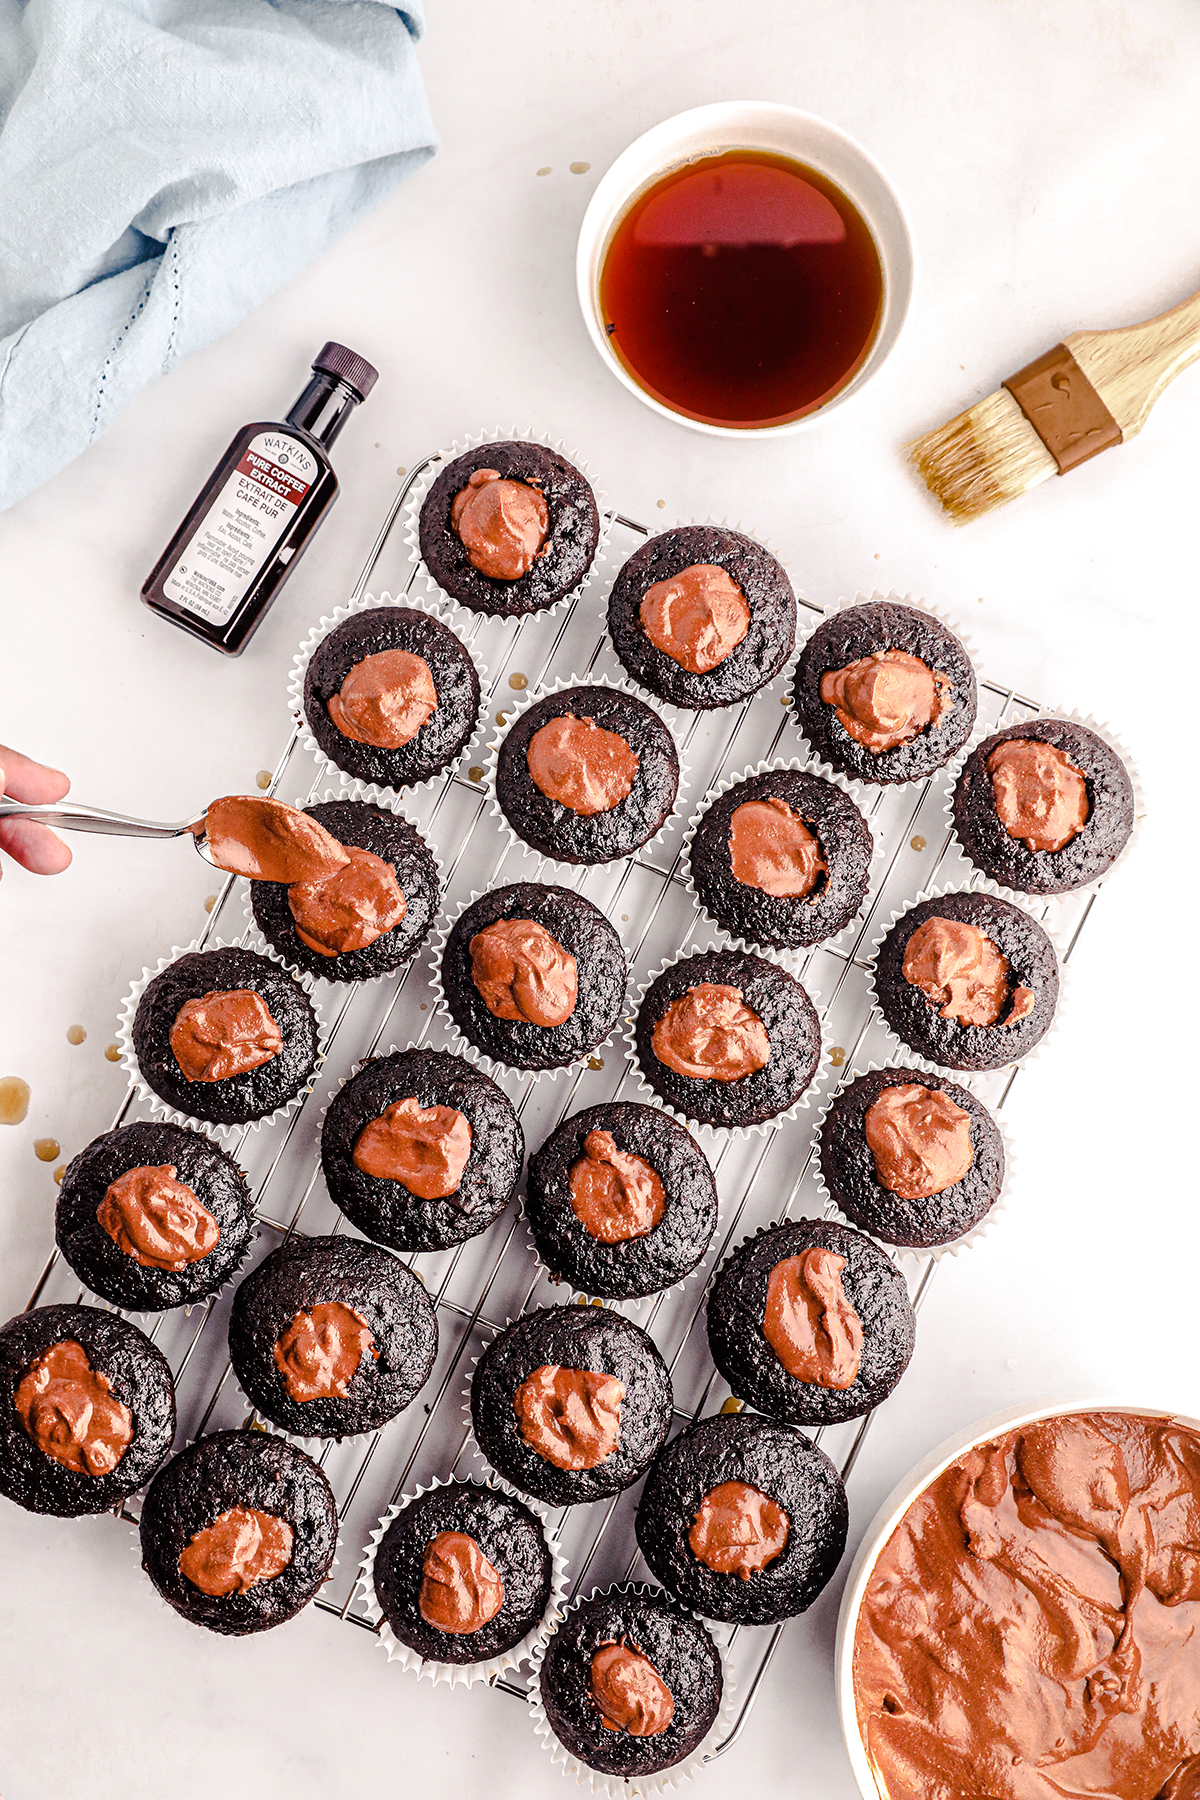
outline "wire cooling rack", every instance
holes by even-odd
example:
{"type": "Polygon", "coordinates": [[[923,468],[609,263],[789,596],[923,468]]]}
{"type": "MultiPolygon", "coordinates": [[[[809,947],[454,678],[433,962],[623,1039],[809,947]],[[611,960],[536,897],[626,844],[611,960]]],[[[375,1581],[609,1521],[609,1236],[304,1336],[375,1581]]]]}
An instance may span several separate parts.
{"type": "MultiPolygon", "coordinates": [[[[607,1302],[651,1331],[671,1370],[677,1428],[710,1412],[740,1408],[710,1362],[703,1319],[707,1283],[728,1249],[767,1223],[826,1210],[812,1169],[815,1123],[831,1095],[856,1071],[889,1059],[888,1038],[872,1014],[868,977],[871,943],[893,912],[935,881],[970,886],[979,878],[955,846],[944,811],[949,785],[944,771],[916,785],[872,791],[865,804],[877,843],[867,910],[836,939],[786,959],[818,1001],[825,1028],[825,1062],[807,1107],[764,1134],[744,1137],[697,1129],[715,1172],[720,1200],[719,1225],[703,1265],[681,1285],[641,1301],[607,1302]]],[[[493,1333],[527,1308],[573,1299],[539,1265],[518,1203],[484,1233],[449,1251],[408,1256],[438,1309],[439,1351],[429,1382],[407,1412],[374,1434],[316,1448],[337,1499],[346,1558],[314,1605],[345,1623],[372,1632],[356,1571],[369,1534],[393,1500],[436,1477],[485,1473],[470,1436],[464,1394],[474,1360],[493,1333]]],[[[329,1032],[326,1057],[306,1105],[275,1125],[246,1130],[228,1146],[249,1176],[260,1229],[243,1274],[290,1233],[318,1234],[348,1229],[325,1191],[319,1163],[319,1122],[328,1096],[363,1059],[414,1043],[442,1048],[448,1034],[433,1001],[429,944],[404,972],[379,983],[317,984],[329,1032]]],[[[702,913],[680,871],[686,824],[707,791],[725,776],[775,756],[806,758],[781,678],[739,707],[691,715],[679,748],[690,773],[673,820],[661,838],[625,862],[548,878],[576,887],[605,911],[623,936],[634,987],[666,959],[723,939],[702,913]]],[[[568,609],[512,621],[475,616],[467,641],[492,673],[483,700],[489,738],[524,691],[556,676],[623,675],[603,630],[601,569],[568,609]]],[[[477,764],[460,768],[405,801],[404,811],[440,855],[447,914],[475,890],[541,875],[542,858],[496,833],[479,751],[477,764]]],[[[191,1309],[135,1317],[171,1363],[177,1387],[181,1444],[207,1431],[258,1423],[233,1378],[226,1348],[232,1285],[191,1309]]],[[[516,1106],[531,1151],[572,1111],[639,1091],[621,1045],[620,1028],[584,1067],[537,1080],[510,1071],[497,1077],[516,1106]]],[[[554,1517],[569,1564],[572,1595],[638,1574],[634,1490],[605,1503],[564,1509],[554,1517]]],[[[737,1683],[738,1711],[710,1760],[737,1741],[785,1628],[713,1626],[737,1683]]],[[[386,558],[395,559],[397,598],[424,580],[417,566],[398,555],[397,526],[412,488],[437,457],[428,456],[409,472],[388,511],[352,596],[364,596],[386,558]]],[[[340,791],[340,777],[305,751],[296,725],[267,791],[302,806],[340,791]]],[[[1095,892],[1045,901],[1038,913],[1067,961],[1094,902],[1095,892]]],[[[227,876],[199,938],[246,939],[245,883],[227,876]]],[[[1036,715],[1036,703],[991,680],[980,681],[980,719],[993,729],[1036,715]]],[[[848,1478],[871,1428],[873,1415],[811,1433],[848,1478]]],[[[100,1305],[54,1250],[28,1304],[70,1300],[100,1305]]],[[[897,1259],[918,1309],[937,1270],[934,1256],[904,1252],[897,1259]]],[[[955,1077],[1000,1111],[1018,1071],[955,1077]]],[[[611,512],[611,534],[641,541],[650,528],[611,512]]],[[[112,1123],[148,1114],[131,1088],[112,1123]]],[[[525,1680],[512,1670],[493,1685],[524,1698],[525,1680]]],[[[819,617],[824,609],[801,598],[801,611],[819,617]]],[[[118,1516],[137,1520],[136,1498],[118,1516]]]]}

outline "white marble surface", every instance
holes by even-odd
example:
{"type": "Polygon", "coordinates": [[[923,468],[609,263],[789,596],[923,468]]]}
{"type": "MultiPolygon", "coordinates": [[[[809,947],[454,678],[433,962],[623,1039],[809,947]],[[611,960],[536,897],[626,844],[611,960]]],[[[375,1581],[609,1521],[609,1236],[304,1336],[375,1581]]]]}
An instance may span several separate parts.
{"type": "MultiPolygon", "coordinates": [[[[916,1361],[876,1426],[850,1492],[855,1536],[894,1480],[938,1439],[975,1417],[1027,1398],[1107,1393],[1200,1411],[1189,1266],[1198,1246],[1185,1124],[1195,1114],[1190,1064],[1195,806],[1182,766],[1193,695],[1198,370],[1168,391],[1140,439],[972,529],[951,530],[907,473],[899,448],[1077,326],[1125,323],[1183,296],[1198,273],[1200,65],[1192,0],[916,0],[897,8],[862,0],[435,1],[422,59],[444,150],[371,219],[224,341],[147,392],[101,444],[0,520],[4,619],[0,737],[71,771],[79,798],[175,818],[273,764],[286,734],[282,677],[301,630],[347,592],[400,467],[461,429],[532,422],[584,447],[601,482],[635,516],[726,514],[761,528],[784,552],[797,585],[820,601],[875,584],[927,597],[963,616],[990,668],[1031,691],[1113,720],[1137,749],[1150,805],[1138,855],[1106,892],[1075,963],[1068,1016],[1007,1110],[1024,1167],[1020,1198],[981,1249],[942,1270],[922,1317],[916,1361]],[[732,96],[766,96],[820,112],[860,137],[887,169],[908,207],[920,256],[917,301],[900,351],[868,395],[818,431],[770,446],[712,443],[650,416],[605,373],[586,341],[572,294],[575,229],[598,174],[631,137],[676,109],[732,96]],[[352,343],[380,365],[380,387],[336,448],[344,498],[247,655],[229,664],[138,605],[140,581],[235,425],[285,406],[326,335],[352,343]]],[[[106,1519],[72,1524],[32,1518],[5,1503],[0,1518],[0,1784],[7,1800],[255,1794],[266,1800],[389,1791],[503,1798],[564,1792],[511,1699],[434,1691],[388,1667],[372,1642],[313,1613],[261,1639],[226,1643],[185,1627],[156,1602],[125,1531],[106,1519]]],[[[102,1056],[131,969],[197,930],[212,876],[186,849],[77,839],[74,868],[51,882],[6,867],[0,894],[0,1069],[32,1083],[29,1121],[0,1133],[0,1315],[23,1304],[49,1242],[54,1185],[30,1144],[50,1134],[71,1154],[109,1122],[123,1078],[102,1056]]],[[[800,1792],[850,1800],[829,1669],[836,1592],[784,1640],[743,1741],[701,1780],[705,1799],[800,1792]]]]}

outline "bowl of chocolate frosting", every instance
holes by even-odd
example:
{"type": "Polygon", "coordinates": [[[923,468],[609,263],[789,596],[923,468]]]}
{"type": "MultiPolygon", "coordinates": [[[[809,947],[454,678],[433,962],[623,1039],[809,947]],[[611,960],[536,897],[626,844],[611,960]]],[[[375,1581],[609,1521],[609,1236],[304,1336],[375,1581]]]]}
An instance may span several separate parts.
{"type": "Polygon", "coordinates": [[[1059,1800],[1073,1795],[1128,1800],[1200,1800],[1200,1420],[1156,1409],[1090,1402],[1002,1414],[963,1432],[934,1451],[887,1499],[863,1540],[846,1585],[839,1620],[836,1660],[841,1721],[854,1774],[865,1800],[1059,1800]]]}

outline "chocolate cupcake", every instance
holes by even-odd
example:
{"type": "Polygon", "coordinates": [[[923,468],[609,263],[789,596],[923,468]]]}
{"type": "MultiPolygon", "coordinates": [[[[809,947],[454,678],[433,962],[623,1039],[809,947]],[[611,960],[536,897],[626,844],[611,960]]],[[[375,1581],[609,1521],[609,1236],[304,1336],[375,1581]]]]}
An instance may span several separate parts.
{"type": "Polygon", "coordinates": [[[288,885],[270,880],[250,883],[254,919],[265,939],[291,964],[312,975],[335,981],[370,979],[407,965],[426,937],[439,909],[438,867],[423,839],[403,816],[363,801],[343,800],[315,804],[304,810],[348,851],[352,861],[327,879],[288,885]]]}
{"type": "Polygon", "coordinates": [[[803,731],[818,755],[836,769],[865,782],[890,785],[924,778],[948,762],[967,741],[977,715],[976,677],[966,650],[950,630],[929,614],[888,600],[871,601],[834,612],[813,631],[798,660],[792,700],[803,731]]]}
{"type": "Polygon", "coordinates": [[[322,1168],[331,1197],[358,1229],[379,1242],[401,1250],[438,1250],[480,1234],[502,1213],[515,1192],[524,1157],[524,1136],[512,1104],[496,1083],[464,1058],[442,1051],[411,1049],[366,1062],[335,1096],[328,1109],[322,1131],[322,1168]]]}
{"type": "Polygon", "coordinates": [[[422,1283],[405,1265],[381,1247],[341,1236],[307,1238],[295,1235],[278,1247],[241,1283],[235,1293],[229,1328],[229,1349],[234,1372],[256,1411],[296,1436],[341,1438],[373,1431],[409,1406],[428,1378],[438,1349],[436,1313],[422,1283]]]}
{"type": "Polygon", "coordinates": [[[481,444],[453,460],[437,475],[420,509],[418,532],[420,554],[431,577],[457,603],[487,614],[512,617],[544,610],[575,591],[586,579],[599,545],[600,519],[593,490],[580,471],[563,456],[540,443],[508,441],[481,444]]]}
{"type": "Polygon", "coordinates": [[[538,1628],[548,1609],[553,1579],[553,1560],[540,1519],[518,1499],[475,1481],[454,1481],[436,1486],[406,1503],[385,1529],[374,1557],[373,1584],[377,1601],[394,1636],[427,1661],[463,1666],[485,1662],[511,1651],[538,1628]]]}
{"type": "Polygon", "coordinates": [[[639,1502],[636,1520],[637,1542],[653,1574],[686,1604],[707,1617],[735,1624],[773,1624],[805,1611],[831,1580],[845,1548],[848,1518],[845,1492],[840,1475],[828,1457],[805,1437],[783,1425],[746,1413],[713,1415],[688,1426],[656,1456],[639,1502]]]}
{"type": "Polygon", "coordinates": [[[748,952],[709,950],[688,955],[667,967],[648,987],[637,1012],[633,1037],[643,1077],[662,1099],[689,1119],[714,1126],[749,1127],[783,1114],[803,1096],[818,1072],[821,1047],[820,1027],[813,1004],[799,981],[771,961],[748,952]]]}
{"type": "Polygon", "coordinates": [[[568,1506],[616,1494],[639,1479],[666,1435],[674,1408],[670,1377],[653,1340],[635,1323],[609,1309],[567,1305],[542,1309],[517,1320],[486,1346],[475,1367],[470,1398],[472,1421],[478,1445],[500,1474],[521,1490],[554,1506],[568,1506]]]}
{"type": "Polygon", "coordinates": [[[574,1606],[549,1640],[538,1670],[537,1695],[549,1729],[574,1757],[591,1769],[628,1780],[649,1777],[682,1763],[698,1750],[718,1717],[723,1691],[721,1655],[707,1629],[659,1591],[635,1584],[609,1588],[574,1606]]]}
{"type": "Polygon", "coordinates": [[[738,531],[716,526],[684,526],[653,536],[625,562],[614,582],[608,605],[608,630],[618,656],[633,679],[654,694],[684,708],[705,709],[736,704],[753,696],[781,670],[794,650],[797,603],[785,570],[765,548],[738,531]]]}
{"type": "Polygon", "coordinates": [[[741,1244],[721,1265],[707,1303],[708,1340],[713,1359],[735,1394],[763,1412],[792,1423],[824,1426],[863,1416],[888,1396],[906,1369],[914,1348],[915,1320],[905,1280],[889,1257],[864,1235],[835,1221],[803,1219],[770,1226],[741,1244]]]}
{"type": "Polygon", "coordinates": [[[1123,852],[1134,827],[1134,793],[1129,774],[1117,753],[1093,731],[1066,719],[1044,718],[1009,727],[985,739],[968,757],[953,793],[953,817],[956,832],[970,860],[997,882],[1022,893],[1049,894],[1078,889],[1101,877],[1123,852]]]}
{"type": "Polygon", "coordinates": [[[0,1492],[27,1510],[70,1518],[114,1509],[149,1480],[169,1453],[177,1421],[172,1373],[163,1355],[140,1330],[115,1313],[80,1305],[54,1305],[27,1310],[0,1328],[0,1492]]]}
{"type": "Polygon", "coordinates": [[[253,1218],[247,1180],[237,1163],[203,1134],[159,1121],[133,1123],[95,1138],[68,1166],[57,1196],[55,1240],[72,1269],[92,1292],[120,1307],[135,1311],[160,1311],[194,1302],[219,1289],[241,1263],[250,1242],[253,1218]]]}
{"type": "Polygon", "coordinates": [[[837,934],[857,914],[867,890],[874,841],[864,816],[842,789],[821,776],[784,767],[750,774],[712,801],[698,822],[689,849],[691,880],[702,905],[717,924],[731,935],[749,943],[791,948],[813,945],[837,934]]]}
{"type": "Polygon", "coordinates": [[[242,1124],[266,1117],[308,1089],[317,1066],[319,1042],[316,1012],[306,990],[275,960],[248,950],[226,947],[181,955],[148,982],[138,1001],[132,1024],[132,1041],[142,1079],[159,1098],[187,1115],[221,1124],[242,1124]]]}
{"type": "Polygon", "coordinates": [[[295,1616],[310,1602],[330,1575],[337,1543],[338,1523],[333,1493],[321,1468],[298,1447],[268,1432],[222,1431],[192,1443],[162,1469],[143,1500],[140,1528],[142,1566],[163,1599],[188,1621],[225,1635],[243,1635],[272,1628],[295,1616]]]}
{"type": "Polygon", "coordinates": [[[601,685],[569,687],[541,698],[520,715],[499,746],[496,774],[497,799],[506,820],[520,838],[544,856],[573,864],[599,864],[630,855],[656,835],[674,809],[680,776],[679,759],[671,731],[647,705],[620,690],[601,685]]]}
{"type": "Polygon", "coordinates": [[[832,1200],[850,1220],[887,1243],[925,1248],[950,1243],[978,1225],[999,1198],[1005,1172],[1005,1151],[1000,1131],[985,1106],[972,1093],[941,1076],[902,1067],[891,1067],[857,1076],[838,1093],[823,1119],[820,1134],[821,1175],[832,1200]]]}
{"type": "Polygon", "coordinates": [[[659,1108],[633,1103],[608,1103],[585,1109],[562,1122],[530,1159],[526,1211],[539,1254],[554,1279],[567,1281],[590,1296],[632,1298],[655,1293],[681,1280],[704,1258],[717,1220],[717,1187],[706,1155],[687,1130],[659,1108]]]}
{"type": "Polygon", "coordinates": [[[931,1061],[956,1070],[998,1069],[1030,1053],[1053,1021],[1059,990],[1058,964],[1053,944],[1042,926],[1018,906],[985,892],[957,892],[922,901],[909,908],[890,928],[877,953],[874,975],[876,999],[887,1024],[906,1045],[931,1061]]]}
{"type": "Polygon", "coordinates": [[[472,659],[456,634],[436,617],[408,605],[380,605],[355,612],[329,631],[313,650],[304,676],[303,711],[318,748],[340,769],[366,783],[399,790],[428,781],[455,762],[475,732],[480,708],[480,679],[472,659]]]}
{"type": "Polygon", "coordinates": [[[607,1039],[623,1004],[628,974],[618,932],[592,902],[564,887],[523,882],[489,891],[471,902],[451,927],[442,953],[441,978],[447,1009],[464,1038],[498,1064],[520,1069],[555,1069],[570,1065],[607,1039]]]}

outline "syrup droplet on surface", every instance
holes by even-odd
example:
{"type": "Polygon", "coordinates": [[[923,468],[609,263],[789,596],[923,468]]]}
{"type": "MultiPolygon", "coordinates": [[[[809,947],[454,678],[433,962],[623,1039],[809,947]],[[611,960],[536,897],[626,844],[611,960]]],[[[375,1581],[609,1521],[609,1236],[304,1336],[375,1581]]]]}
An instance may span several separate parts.
{"type": "Polygon", "coordinates": [[[604,1061],[602,1057],[592,1056],[588,1060],[588,1068],[591,1070],[601,1070],[604,1066],[604,1061]]]}
{"type": "Polygon", "coordinates": [[[911,839],[911,847],[914,852],[922,852],[926,847],[926,840],[923,836],[917,835],[911,839]]]}
{"type": "Polygon", "coordinates": [[[582,161],[575,161],[569,165],[571,173],[578,175],[589,172],[591,166],[590,162],[582,161]]]}
{"type": "Polygon", "coordinates": [[[61,1164],[53,1171],[53,1179],[57,1185],[61,1185],[66,1172],[66,1164],[61,1164]]]}
{"type": "Polygon", "coordinates": [[[405,467],[401,466],[397,468],[396,472],[399,477],[402,477],[406,475],[407,471],[405,467]]]}
{"type": "Polygon", "coordinates": [[[844,1065],[846,1057],[846,1053],[843,1047],[839,1046],[833,1046],[830,1051],[830,1059],[831,1063],[834,1068],[840,1068],[844,1065]]]}
{"type": "Polygon", "coordinates": [[[665,509],[666,503],[664,499],[660,499],[656,502],[657,508],[661,509],[665,509]]]}
{"type": "Polygon", "coordinates": [[[552,172],[552,167],[548,165],[540,168],[536,171],[537,176],[542,177],[549,176],[552,172]]]}
{"type": "Polygon", "coordinates": [[[484,772],[483,768],[479,766],[471,766],[468,770],[468,777],[471,782],[477,783],[482,780],[484,772]]]}
{"type": "Polygon", "coordinates": [[[509,675],[509,687],[516,691],[523,691],[528,686],[528,677],[523,673],[518,671],[509,675]]]}
{"type": "Polygon", "coordinates": [[[507,725],[508,721],[508,713],[501,711],[496,714],[496,721],[497,725],[502,727],[507,725]]]}
{"type": "Polygon", "coordinates": [[[259,770],[255,779],[260,790],[266,790],[270,787],[272,779],[272,772],[268,770],[259,770]]]}
{"type": "Polygon", "coordinates": [[[105,1048],[104,1055],[107,1060],[113,1063],[119,1062],[121,1055],[121,1050],[119,1044],[115,1043],[110,1043],[105,1048]]]}
{"type": "Polygon", "coordinates": [[[217,902],[217,895],[213,894],[205,897],[204,906],[206,912],[211,914],[217,902]]]}
{"type": "Polygon", "coordinates": [[[61,1154],[61,1146],[55,1138],[40,1138],[33,1141],[34,1155],[42,1162],[52,1162],[61,1154]]]}
{"type": "Polygon", "coordinates": [[[68,1027],[66,1035],[69,1043],[75,1046],[82,1044],[86,1039],[86,1030],[81,1024],[73,1024],[68,1027]]]}
{"type": "Polygon", "coordinates": [[[30,1097],[30,1086],[21,1078],[13,1076],[0,1078],[0,1124],[17,1125],[27,1117],[30,1097]]]}
{"type": "Polygon", "coordinates": [[[720,1410],[723,1415],[735,1414],[741,1411],[744,1403],[736,1397],[731,1396],[724,1401],[720,1410]]]}

